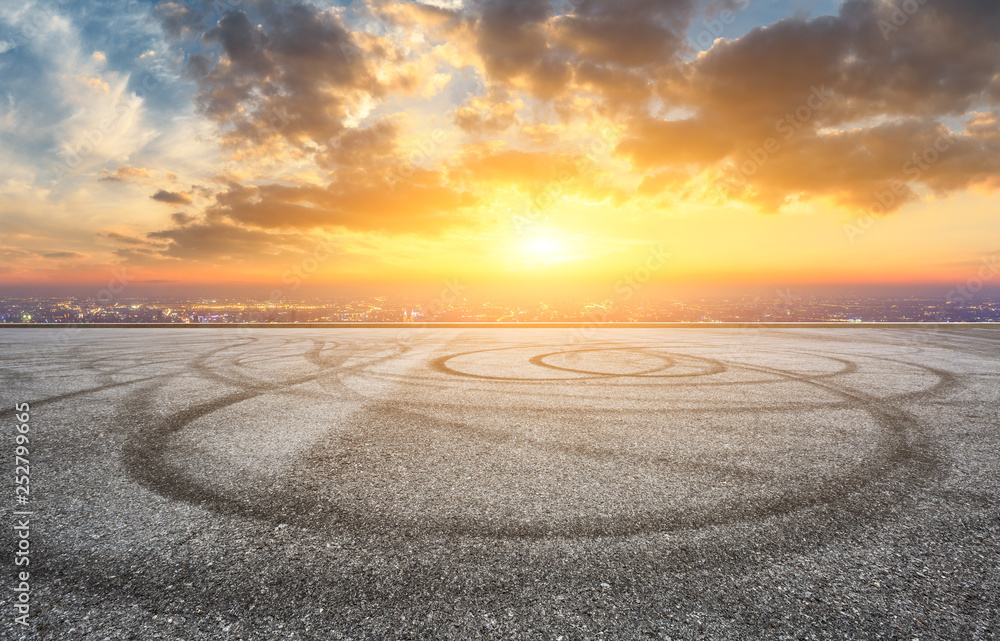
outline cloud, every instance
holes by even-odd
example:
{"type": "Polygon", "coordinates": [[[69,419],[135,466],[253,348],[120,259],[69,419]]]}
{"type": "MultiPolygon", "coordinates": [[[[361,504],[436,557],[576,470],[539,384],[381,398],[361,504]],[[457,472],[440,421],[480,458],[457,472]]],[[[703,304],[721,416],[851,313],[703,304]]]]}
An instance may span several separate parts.
{"type": "Polygon", "coordinates": [[[149,198],[157,201],[173,205],[183,205],[192,203],[192,199],[189,193],[184,191],[178,192],[172,192],[160,189],[149,198]]]}
{"type": "Polygon", "coordinates": [[[197,218],[188,214],[179,212],[171,213],[171,219],[178,225],[182,226],[194,221],[197,218]]]}
{"type": "Polygon", "coordinates": [[[737,148],[738,141],[733,139],[725,127],[702,118],[668,121],[664,121],[647,118],[637,118],[631,124],[629,138],[618,144],[617,151],[630,159],[635,167],[644,170],[662,166],[714,163],[723,159],[737,148]]]}
{"type": "MultiPolygon", "coordinates": [[[[359,118],[364,116],[380,98],[395,90],[417,91],[421,81],[406,64],[405,57],[389,39],[377,34],[346,29],[338,10],[321,10],[309,4],[260,1],[243,3],[240,10],[227,11],[201,34],[204,50],[188,56],[187,73],[198,82],[197,110],[222,126],[224,147],[243,153],[274,154],[284,149],[311,150],[328,144],[359,118]]],[[[196,10],[172,5],[160,11],[163,27],[169,34],[179,34],[178,20],[188,29],[197,23],[196,10]]]]}
{"type": "Polygon", "coordinates": [[[433,38],[447,41],[457,57],[453,63],[460,66],[473,58],[481,65],[487,86],[520,91],[545,100],[563,100],[579,90],[596,92],[612,100],[620,100],[620,92],[632,98],[648,99],[650,95],[650,75],[662,68],[674,66],[687,51],[685,32],[695,12],[696,0],[576,0],[554,8],[552,3],[529,0],[478,0],[451,10],[434,9],[426,7],[393,10],[393,17],[412,28],[426,30],[433,38]]]}
{"type": "Polygon", "coordinates": [[[556,182],[568,180],[579,176],[582,159],[571,155],[549,152],[537,152],[509,149],[501,149],[488,145],[472,145],[466,148],[461,158],[458,169],[465,180],[478,184],[489,183],[499,185],[544,187],[556,182]]]}
{"type": "Polygon", "coordinates": [[[58,251],[54,252],[42,253],[41,256],[47,259],[64,259],[87,258],[85,254],[69,251],[58,251]]]}
{"type": "Polygon", "coordinates": [[[546,207],[565,197],[572,197],[593,203],[610,201],[618,207],[630,198],[608,178],[608,174],[590,157],[579,154],[501,148],[491,142],[467,146],[455,161],[451,171],[452,179],[475,187],[485,201],[498,191],[514,189],[531,196],[533,205],[546,207]]]}
{"type": "Polygon", "coordinates": [[[117,168],[114,172],[110,172],[106,169],[101,169],[99,181],[112,182],[121,182],[130,179],[149,179],[149,171],[144,168],[136,168],[126,165],[117,168]]]}
{"type": "Polygon", "coordinates": [[[163,29],[168,35],[174,38],[190,37],[199,31],[199,27],[206,16],[203,10],[197,7],[192,7],[179,2],[165,1],[158,3],[154,9],[153,13],[163,29]]]}
{"type": "Polygon", "coordinates": [[[437,172],[408,168],[405,180],[401,177],[391,184],[379,181],[337,181],[327,186],[270,184],[259,186],[234,185],[227,191],[218,195],[216,204],[206,211],[211,220],[227,219],[241,224],[268,229],[338,229],[395,233],[420,233],[431,236],[454,226],[472,223],[467,209],[476,202],[470,194],[457,191],[443,184],[443,176],[437,172]]]}
{"type": "Polygon", "coordinates": [[[517,112],[525,106],[524,100],[516,99],[509,99],[504,93],[494,90],[486,96],[478,96],[470,98],[466,104],[455,110],[453,117],[455,124],[467,133],[482,135],[498,134],[518,123],[517,112]]]}
{"type": "MultiPolygon", "coordinates": [[[[1000,94],[1000,5],[979,0],[929,1],[911,16],[885,0],[847,0],[836,15],[786,18],[733,40],[719,40],[707,51],[692,58],[685,31],[701,7],[693,1],[630,0],[626,3],[582,0],[557,12],[551,4],[517,0],[479,0],[450,10],[423,8],[394,12],[402,24],[416,25],[479,60],[488,91],[455,109],[452,121],[469,134],[496,137],[515,124],[522,94],[550,103],[565,122],[600,117],[626,122],[629,132],[616,150],[644,178],[655,172],[661,179],[641,181],[644,195],[676,183],[666,175],[725,176],[735,172],[744,185],[726,194],[772,211],[791,201],[823,198],[850,208],[870,201],[874,192],[902,184],[891,210],[918,196],[917,184],[941,193],[995,182],[991,144],[973,132],[959,140],[933,168],[907,174],[907,160],[939,136],[945,120],[997,105],[1000,94]],[[771,140],[779,151],[766,153],[768,167],[740,168],[771,140]]],[[[468,160],[468,170],[486,178],[503,157],[468,160]]],[[[524,131],[535,144],[558,144],[554,140],[537,127],[524,131]]],[[[740,4],[722,2],[707,7],[713,12],[740,4]]]]}
{"type": "Polygon", "coordinates": [[[574,12],[554,19],[551,27],[552,41],[562,49],[570,53],[577,64],[613,65],[619,67],[655,67],[667,63],[685,49],[685,31],[692,17],[695,3],[690,0],[620,0],[613,2],[602,0],[584,0],[578,3],[574,12]]]}
{"type": "Polygon", "coordinates": [[[237,225],[220,221],[210,221],[178,228],[153,232],[146,235],[152,240],[166,242],[166,247],[162,251],[162,256],[176,259],[212,261],[226,259],[264,260],[290,252],[294,253],[310,245],[310,239],[299,234],[286,234],[247,229],[237,225]]]}
{"type": "Polygon", "coordinates": [[[115,232],[105,232],[100,235],[115,242],[130,245],[139,245],[139,246],[152,244],[148,241],[132,236],[115,232]]]}
{"type": "MultiPolygon", "coordinates": [[[[66,3],[36,36],[3,53],[7,94],[0,124],[13,152],[0,161],[0,212],[8,229],[46,229],[35,246],[88,250],[67,240],[72,233],[90,239],[97,252],[138,260],[294,254],[315,230],[369,238],[404,235],[388,252],[422,234],[436,242],[451,229],[497,232],[498,210],[544,194],[577,205],[639,201],[650,209],[628,211],[629,218],[651,220],[672,206],[745,204],[770,213],[815,201],[824,206],[890,212],[921,199],[1000,186],[1000,4],[981,0],[928,0],[908,14],[898,0],[843,0],[832,14],[810,19],[799,13],[746,31],[742,21],[778,12],[752,4],[731,33],[700,52],[691,46],[692,24],[725,8],[745,8],[746,0],[480,0],[403,3],[372,0],[338,3],[258,0],[224,3],[162,0],[149,12],[118,16],[113,2],[66,3]],[[80,220],[76,212],[92,203],[95,179],[122,233],[80,220]],[[152,186],[146,191],[109,187],[129,180],[152,186]],[[159,88],[135,95],[149,73],[159,88]],[[168,208],[148,207],[148,190],[168,208]],[[48,169],[74,166],[54,180],[48,169]]],[[[626,219],[604,205],[578,216],[594,229],[626,219]]],[[[17,259],[45,263],[38,251],[17,259]]],[[[27,15],[11,14],[23,30],[27,15]]]]}
{"type": "Polygon", "coordinates": [[[569,80],[571,71],[565,61],[554,52],[550,50],[546,26],[553,13],[552,4],[530,0],[484,0],[472,5],[476,49],[491,80],[509,85],[520,84],[538,95],[550,97],[562,89],[569,80]]]}
{"type": "Polygon", "coordinates": [[[393,120],[385,119],[363,128],[358,128],[346,131],[335,139],[330,146],[328,153],[317,158],[317,162],[323,166],[338,165],[353,169],[362,169],[373,168],[401,161],[397,140],[400,133],[399,124],[393,120]]]}
{"type": "MultiPolygon", "coordinates": [[[[686,111],[679,119],[667,119],[640,112],[628,114],[629,134],[616,150],[640,172],[687,169],[697,172],[714,168],[728,178],[728,195],[772,211],[791,201],[824,198],[845,207],[867,207],[879,192],[895,191],[887,212],[919,197],[914,185],[921,184],[940,194],[996,182],[995,143],[982,131],[968,130],[943,152],[929,152],[936,160],[916,173],[907,163],[933,146],[938,137],[948,132],[943,120],[967,113],[972,108],[997,104],[990,87],[1000,71],[1000,28],[1000,4],[969,1],[927,3],[896,30],[884,35],[878,25],[894,19],[895,4],[871,0],[848,0],[837,15],[814,19],[788,18],[732,41],[720,41],[677,73],[659,78],[658,91],[664,103],[686,111]]],[[[656,182],[644,181],[647,194],[656,182]]]]}

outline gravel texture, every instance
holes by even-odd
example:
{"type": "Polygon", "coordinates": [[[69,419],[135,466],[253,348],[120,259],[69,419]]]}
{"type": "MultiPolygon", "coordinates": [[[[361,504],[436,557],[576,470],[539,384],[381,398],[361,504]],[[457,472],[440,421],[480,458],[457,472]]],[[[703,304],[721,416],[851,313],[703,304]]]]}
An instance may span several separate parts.
{"type": "Polygon", "coordinates": [[[1000,632],[1000,329],[245,329],[0,330],[0,366],[4,487],[0,627],[4,639],[739,639],[996,639],[1000,632]],[[13,503],[14,404],[31,403],[31,627],[14,624],[13,503]]]}

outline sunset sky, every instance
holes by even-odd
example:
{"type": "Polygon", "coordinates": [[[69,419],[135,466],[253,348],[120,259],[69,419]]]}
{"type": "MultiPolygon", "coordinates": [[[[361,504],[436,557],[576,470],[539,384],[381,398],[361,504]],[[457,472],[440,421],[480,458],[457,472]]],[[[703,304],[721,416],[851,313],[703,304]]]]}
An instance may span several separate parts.
{"type": "Polygon", "coordinates": [[[476,0],[312,2],[240,1],[51,0],[0,4],[0,284],[99,285],[123,273],[132,284],[187,286],[257,284],[265,288],[434,286],[453,279],[471,286],[591,286],[601,290],[644,270],[655,285],[964,283],[1000,252],[1000,4],[994,0],[476,0]]]}

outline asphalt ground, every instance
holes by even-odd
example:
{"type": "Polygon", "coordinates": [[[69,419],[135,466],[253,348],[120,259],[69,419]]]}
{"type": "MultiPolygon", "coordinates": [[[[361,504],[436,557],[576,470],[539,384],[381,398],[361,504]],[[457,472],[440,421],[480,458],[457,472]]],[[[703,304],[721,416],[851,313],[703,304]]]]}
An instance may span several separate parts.
{"type": "Polygon", "coordinates": [[[4,484],[0,627],[4,639],[846,639],[996,639],[1000,624],[1000,329],[855,329],[61,329],[0,331],[0,398],[4,484]],[[28,628],[16,624],[14,500],[15,403],[30,403],[31,614],[28,628]]]}

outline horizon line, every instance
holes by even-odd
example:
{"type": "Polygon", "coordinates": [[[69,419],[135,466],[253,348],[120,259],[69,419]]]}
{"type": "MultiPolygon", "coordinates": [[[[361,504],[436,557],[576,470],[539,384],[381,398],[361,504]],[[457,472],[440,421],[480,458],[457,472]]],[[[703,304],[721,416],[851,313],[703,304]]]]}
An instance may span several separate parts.
{"type": "Polygon", "coordinates": [[[0,323],[0,329],[12,328],[163,329],[188,329],[193,328],[216,329],[296,329],[505,329],[509,328],[530,329],[676,329],[699,328],[736,329],[758,329],[886,328],[904,329],[911,328],[946,328],[950,327],[1000,329],[1000,322],[995,321],[957,322],[863,322],[841,321],[801,322],[564,322],[534,322],[438,322],[420,323],[388,322],[323,322],[281,323],[0,323]]]}

